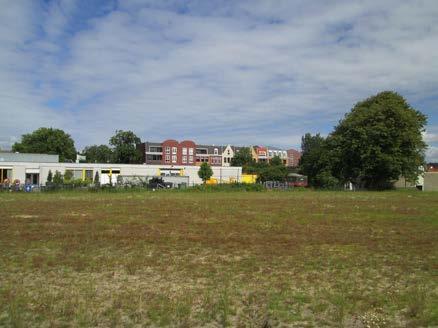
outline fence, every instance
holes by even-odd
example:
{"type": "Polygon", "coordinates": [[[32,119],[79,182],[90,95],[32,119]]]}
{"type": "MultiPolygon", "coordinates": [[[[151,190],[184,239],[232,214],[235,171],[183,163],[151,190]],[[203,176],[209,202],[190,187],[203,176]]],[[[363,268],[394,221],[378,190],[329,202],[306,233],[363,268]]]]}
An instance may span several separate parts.
{"type": "Polygon", "coordinates": [[[273,181],[265,181],[263,184],[264,187],[268,189],[273,189],[284,190],[293,189],[294,187],[293,185],[287,182],[273,181]]]}

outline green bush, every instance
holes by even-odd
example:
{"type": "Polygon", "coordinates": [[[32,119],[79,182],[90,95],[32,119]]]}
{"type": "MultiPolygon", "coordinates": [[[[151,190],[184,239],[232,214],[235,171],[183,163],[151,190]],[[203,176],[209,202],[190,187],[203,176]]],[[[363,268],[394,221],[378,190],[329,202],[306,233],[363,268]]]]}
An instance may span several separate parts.
{"type": "Polygon", "coordinates": [[[63,177],[60,172],[56,170],[54,175],[53,178],[53,184],[57,185],[61,185],[63,182],[63,177]]]}

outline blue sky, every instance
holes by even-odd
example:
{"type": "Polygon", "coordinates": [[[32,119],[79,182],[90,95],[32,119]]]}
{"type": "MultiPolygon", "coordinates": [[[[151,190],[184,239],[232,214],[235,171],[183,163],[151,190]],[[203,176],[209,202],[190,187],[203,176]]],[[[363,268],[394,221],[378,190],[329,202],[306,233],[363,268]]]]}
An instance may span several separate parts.
{"type": "Polygon", "coordinates": [[[438,6],[435,0],[415,1],[390,0],[380,1],[286,1],[252,0],[244,1],[98,0],[57,0],[49,1],[2,1],[0,39],[0,148],[7,148],[23,134],[42,126],[62,128],[73,136],[78,150],[89,144],[106,143],[116,129],[132,130],[143,140],[159,141],[166,138],[193,139],[199,143],[265,144],[283,147],[299,147],[301,136],[306,132],[327,134],[356,102],[383,90],[395,90],[404,96],[412,106],[428,115],[429,123],[424,138],[429,143],[428,160],[438,161],[438,6]]]}

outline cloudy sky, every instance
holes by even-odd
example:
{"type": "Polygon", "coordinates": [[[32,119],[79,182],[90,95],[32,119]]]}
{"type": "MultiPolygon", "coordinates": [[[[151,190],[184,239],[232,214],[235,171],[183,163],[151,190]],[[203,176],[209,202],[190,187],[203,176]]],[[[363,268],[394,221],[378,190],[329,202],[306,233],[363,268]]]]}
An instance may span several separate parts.
{"type": "Polygon", "coordinates": [[[7,148],[23,134],[42,126],[59,127],[72,135],[79,150],[90,144],[106,143],[116,129],[132,130],[143,140],[160,141],[166,138],[193,139],[199,143],[267,144],[283,147],[299,147],[301,135],[306,132],[328,134],[337,122],[357,101],[384,90],[395,90],[404,96],[412,106],[428,115],[429,121],[425,138],[429,145],[428,159],[438,161],[438,4],[436,0],[335,1],[205,0],[190,1],[154,0],[58,0],[48,1],[26,0],[0,0],[0,100],[0,148],[7,148]]]}

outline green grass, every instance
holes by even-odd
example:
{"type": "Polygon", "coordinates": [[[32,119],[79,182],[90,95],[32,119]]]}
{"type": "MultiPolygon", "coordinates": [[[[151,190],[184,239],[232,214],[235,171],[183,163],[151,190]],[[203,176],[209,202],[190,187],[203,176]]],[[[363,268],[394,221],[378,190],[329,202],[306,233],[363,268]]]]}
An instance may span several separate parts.
{"type": "Polygon", "coordinates": [[[186,326],[230,326],[251,327],[274,326],[419,327],[438,326],[438,194],[422,192],[267,192],[229,191],[202,192],[198,190],[178,192],[150,192],[102,193],[72,192],[29,194],[0,194],[0,326],[22,327],[29,326],[186,326]]]}

